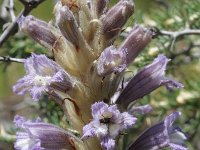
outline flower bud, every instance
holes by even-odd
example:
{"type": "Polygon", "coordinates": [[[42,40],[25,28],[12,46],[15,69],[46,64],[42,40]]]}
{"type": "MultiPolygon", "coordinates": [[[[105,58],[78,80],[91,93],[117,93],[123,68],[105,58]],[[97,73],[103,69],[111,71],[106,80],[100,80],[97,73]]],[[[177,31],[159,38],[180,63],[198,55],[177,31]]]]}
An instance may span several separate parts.
{"type": "Polygon", "coordinates": [[[131,0],[121,0],[109,10],[102,19],[102,33],[108,41],[109,40],[113,39],[116,35],[117,36],[123,26],[126,22],[129,17],[133,14],[134,10],[134,6],[131,0]]]}
{"type": "Polygon", "coordinates": [[[78,28],[78,25],[72,13],[67,6],[59,6],[61,7],[57,10],[56,15],[56,21],[59,28],[64,37],[69,41],[77,48],[80,46],[79,40],[80,32],[78,28]]]}
{"type": "Polygon", "coordinates": [[[59,40],[59,36],[57,36],[52,32],[53,28],[48,24],[47,23],[36,18],[32,16],[25,16],[27,17],[21,16],[18,21],[18,24],[21,31],[22,31],[31,37],[36,41],[45,47],[49,49],[53,49],[51,48],[54,47],[55,42],[56,42],[58,38],[59,40]]]}
{"type": "Polygon", "coordinates": [[[105,11],[106,7],[109,2],[109,0],[90,0],[89,3],[91,8],[95,13],[97,16],[98,17],[102,15],[105,11]]]}
{"type": "Polygon", "coordinates": [[[104,12],[109,1],[110,0],[97,0],[96,9],[98,17],[99,16],[103,13],[104,13],[104,12]]]}
{"type": "Polygon", "coordinates": [[[136,25],[133,29],[130,34],[122,44],[119,48],[119,49],[123,51],[125,50],[127,53],[127,62],[128,64],[132,62],[145,47],[150,41],[153,35],[153,32],[148,29],[146,29],[140,26],[136,25]]]}
{"type": "MultiPolygon", "coordinates": [[[[70,66],[70,70],[74,70],[72,71],[76,74],[80,74],[81,71],[83,71],[87,70],[88,64],[94,61],[94,55],[93,51],[89,45],[88,44],[85,37],[84,38],[83,31],[79,26],[73,14],[70,10],[68,6],[62,6],[62,4],[61,3],[57,3],[57,5],[55,9],[56,21],[57,24],[62,34],[65,38],[69,46],[73,48],[71,48],[66,50],[67,60],[63,59],[62,59],[66,66],[70,66]],[[76,72],[76,73],[74,72],[75,70],[76,72]]],[[[63,56],[62,52],[61,55],[58,57],[63,57],[63,56]]]]}
{"type": "Polygon", "coordinates": [[[115,46],[111,46],[107,48],[102,52],[100,57],[99,58],[97,65],[97,71],[100,76],[104,76],[109,74],[113,72],[118,72],[116,73],[123,71],[125,69],[126,65],[126,54],[122,51],[118,51],[113,47],[115,46]]]}

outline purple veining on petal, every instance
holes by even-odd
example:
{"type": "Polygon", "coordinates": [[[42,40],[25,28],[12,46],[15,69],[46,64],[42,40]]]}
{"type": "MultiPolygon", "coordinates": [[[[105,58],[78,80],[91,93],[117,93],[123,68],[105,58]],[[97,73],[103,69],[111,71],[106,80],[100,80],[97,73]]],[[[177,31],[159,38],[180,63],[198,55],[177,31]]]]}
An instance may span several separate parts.
{"type": "Polygon", "coordinates": [[[128,0],[120,0],[119,2],[109,9],[109,11],[101,18],[102,22],[102,33],[106,38],[107,41],[111,40],[118,35],[121,30],[121,29],[126,22],[129,17],[133,14],[134,10],[134,5],[132,1],[128,0]]]}
{"type": "Polygon", "coordinates": [[[174,112],[168,116],[161,122],[153,126],[148,129],[134,142],[129,146],[128,150],[141,150],[148,149],[159,150],[163,148],[169,147],[174,150],[189,150],[185,147],[184,146],[184,141],[187,139],[185,135],[181,130],[181,129],[174,126],[173,125],[174,121],[179,117],[181,113],[179,112],[174,112]]]}
{"type": "Polygon", "coordinates": [[[130,64],[139,54],[146,46],[151,40],[153,35],[153,32],[149,29],[147,29],[141,26],[137,25],[135,25],[131,32],[126,39],[121,45],[119,48],[119,51],[126,51],[126,58],[127,64],[130,64]]]}
{"type": "Polygon", "coordinates": [[[169,60],[163,55],[159,55],[153,62],[153,63],[147,66],[136,74],[129,82],[120,95],[117,100],[116,103],[126,108],[130,103],[139,98],[141,98],[146,95],[150,93],[154,90],[163,85],[171,89],[173,87],[177,88],[181,88],[184,86],[176,81],[175,81],[166,77],[165,76],[165,72],[167,64],[169,60]]]}
{"type": "Polygon", "coordinates": [[[14,121],[17,127],[23,129],[16,133],[16,141],[14,145],[15,149],[19,150],[23,149],[24,150],[31,150],[36,149],[34,150],[53,149],[73,149],[74,147],[72,140],[78,139],[72,134],[52,124],[47,123],[43,123],[40,119],[33,120],[27,120],[23,117],[19,116],[15,116],[14,121]]]}
{"type": "MultiPolygon", "coordinates": [[[[54,27],[47,23],[30,15],[28,16],[23,16],[23,15],[18,18],[17,22],[21,31],[22,31],[29,36],[42,45],[49,49],[51,49],[54,45],[55,41],[58,39],[58,35],[55,35],[53,31],[52,33],[52,30],[55,30],[54,27]]],[[[57,42],[58,43],[57,46],[58,46],[61,44],[57,42]]]]}

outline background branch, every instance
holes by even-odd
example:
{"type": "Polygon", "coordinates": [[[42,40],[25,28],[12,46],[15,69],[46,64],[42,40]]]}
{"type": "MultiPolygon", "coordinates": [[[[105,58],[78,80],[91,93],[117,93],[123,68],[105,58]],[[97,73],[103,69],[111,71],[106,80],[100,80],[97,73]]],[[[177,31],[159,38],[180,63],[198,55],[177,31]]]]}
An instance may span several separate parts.
{"type": "Polygon", "coordinates": [[[12,58],[8,56],[0,56],[0,61],[8,62],[12,62],[23,63],[25,59],[13,58],[12,58]]]}
{"type": "Polygon", "coordinates": [[[12,22],[14,22],[16,18],[14,11],[14,1],[13,0],[9,0],[9,9],[10,15],[12,22]]]}
{"type": "Polygon", "coordinates": [[[1,21],[4,23],[6,23],[9,18],[9,15],[7,11],[7,7],[9,6],[9,1],[8,0],[4,0],[1,5],[0,16],[0,20],[1,18],[0,22],[1,21]]]}
{"type": "Polygon", "coordinates": [[[10,36],[16,33],[18,29],[18,26],[17,21],[22,15],[24,16],[28,15],[31,11],[44,1],[46,0],[32,0],[28,2],[25,0],[18,0],[24,5],[24,9],[21,12],[17,17],[14,22],[12,22],[2,34],[0,37],[0,46],[2,46],[2,45],[9,37],[10,36]]]}
{"type": "Polygon", "coordinates": [[[174,31],[169,31],[156,29],[156,31],[155,31],[157,35],[155,36],[167,36],[171,38],[172,40],[170,46],[170,51],[172,51],[174,47],[175,42],[177,39],[178,38],[182,37],[186,35],[200,35],[200,29],[185,29],[181,31],[176,31],[172,32],[174,31]]]}

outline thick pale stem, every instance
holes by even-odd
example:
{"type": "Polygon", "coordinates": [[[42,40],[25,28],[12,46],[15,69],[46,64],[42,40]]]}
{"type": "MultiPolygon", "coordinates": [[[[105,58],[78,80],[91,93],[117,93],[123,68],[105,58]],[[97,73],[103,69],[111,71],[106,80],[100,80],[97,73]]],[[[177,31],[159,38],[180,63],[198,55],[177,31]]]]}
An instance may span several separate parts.
{"type": "MultiPolygon", "coordinates": [[[[82,135],[82,131],[83,127],[89,120],[89,118],[91,118],[90,108],[88,107],[91,105],[86,104],[82,105],[81,109],[76,106],[75,105],[74,103],[69,100],[65,100],[65,107],[66,113],[68,117],[70,123],[73,128],[74,129],[80,133],[80,135],[82,135]],[[83,109],[84,108],[86,109],[83,109]]],[[[89,150],[101,150],[100,142],[99,142],[97,138],[88,138],[90,139],[83,140],[83,144],[79,143],[78,144],[78,149],[89,150]]]]}

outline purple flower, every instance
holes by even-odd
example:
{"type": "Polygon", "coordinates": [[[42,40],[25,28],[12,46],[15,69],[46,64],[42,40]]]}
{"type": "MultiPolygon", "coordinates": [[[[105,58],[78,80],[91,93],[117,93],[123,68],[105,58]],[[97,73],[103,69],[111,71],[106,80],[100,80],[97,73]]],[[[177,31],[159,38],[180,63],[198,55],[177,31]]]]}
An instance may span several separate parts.
{"type": "Polygon", "coordinates": [[[126,67],[126,53],[123,51],[116,50],[114,46],[111,46],[107,48],[101,53],[101,55],[98,60],[97,65],[97,69],[98,75],[103,76],[107,75],[113,72],[119,73],[123,71],[126,67]]]}
{"type": "Polygon", "coordinates": [[[181,130],[181,129],[175,126],[173,126],[174,121],[182,114],[179,112],[174,112],[168,116],[161,122],[153,126],[148,129],[134,142],[129,146],[128,150],[159,150],[163,148],[169,147],[173,150],[189,150],[185,147],[184,146],[184,141],[187,139],[185,135],[181,130]]]}
{"type": "Polygon", "coordinates": [[[14,123],[15,123],[17,127],[22,129],[21,131],[17,132],[16,137],[16,141],[14,145],[15,149],[18,150],[50,150],[57,149],[55,150],[64,149],[70,149],[68,150],[74,149],[74,139],[78,140],[74,135],[52,124],[47,123],[43,123],[40,119],[37,119],[33,121],[29,120],[26,120],[24,117],[16,115],[14,119],[14,123]]]}
{"type": "Polygon", "coordinates": [[[108,150],[112,150],[115,146],[115,140],[114,140],[119,134],[121,132],[125,129],[132,127],[133,123],[134,125],[137,119],[128,113],[126,112],[120,113],[120,111],[118,110],[116,105],[109,106],[103,102],[96,102],[96,103],[92,105],[92,114],[93,120],[89,123],[83,127],[83,134],[82,138],[90,137],[93,136],[97,136],[101,141],[101,143],[102,147],[108,150]]]}
{"type": "Polygon", "coordinates": [[[141,26],[136,25],[133,29],[131,33],[117,50],[114,46],[107,47],[103,52],[102,52],[97,64],[97,69],[98,73],[100,76],[104,76],[109,74],[113,72],[121,72],[132,62],[151,40],[153,36],[153,32],[152,31],[141,26]]]}
{"type": "Polygon", "coordinates": [[[153,36],[154,33],[151,30],[138,25],[135,25],[131,32],[127,37],[125,41],[123,42],[119,48],[120,51],[125,51],[126,53],[126,58],[127,64],[130,64],[138,55],[146,46],[151,40],[153,36]]]}
{"type": "Polygon", "coordinates": [[[80,37],[82,37],[80,30],[73,14],[67,6],[62,6],[59,2],[58,4],[56,14],[56,21],[59,28],[63,36],[69,41],[77,48],[80,48],[81,45],[80,45],[82,41],[81,41],[80,37]]]}
{"type": "Polygon", "coordinates": [[[121,93],[116,101],[116,103],[124,107],[125,108],[132,102],[137,99],[142,97],[148,94],[159,87],[163,85],[170,89],[174,87],[176,88],[180,88],[184,86],[182,84],[177,82],[172,79],[165,77],[165,72],[167,64],[169,60],[163,55],[159,55],[153,62],[153,63],[147,66],[139,72],[132,78],[128,84],[121,93]]]}
{"type": "Polygon", "coordinates": [[[34,100],[37,100],[46,92],[54,90],[65,92],[71,89],[72,85],[71,80],[68,74],[57,64],[53,61],[49,59],[44,55],[40,55],[32,54],[31,58],[26,59],[24,63],[24,66],[26,70],[26,75],[22,78],[18,80],[16,85],[13,86],[13,91],[20,95],[22,95],[29,91],[31,95],[34,100]]]}

